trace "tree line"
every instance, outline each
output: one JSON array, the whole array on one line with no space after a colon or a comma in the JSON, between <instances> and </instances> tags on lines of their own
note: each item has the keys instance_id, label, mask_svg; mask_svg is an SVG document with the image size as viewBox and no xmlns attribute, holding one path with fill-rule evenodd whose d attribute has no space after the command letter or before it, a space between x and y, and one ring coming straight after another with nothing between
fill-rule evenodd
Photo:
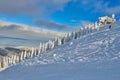
<instances>
[{"instance_id":1,"label":"tree line","mask_svg":"<svg viewBox=\"0 0 120 80\"><path fill-rule=\"evenodd\" d=\"M43 53L47 51L63 44L65 44L65 43L70 41L74 39L78 39L82 37L87 34L97 31L99 31L99 29L101 26L96 22L97 23L87 25L83 27L81 27L77 30L73 32L69 33L66 33L64 37L59 37L57 38L53 41L49 40L49 41L45 43L41 43L39 44L39 48L35 49L37 48L33 48L29 50L22 50L17 53L13 55L7 56L2 56L0 59L0 70L8 68L8 67L13 65L17 63L22 61L23 60L28 59L33 57L42 55Z\"/></svg>"}]
</instances>

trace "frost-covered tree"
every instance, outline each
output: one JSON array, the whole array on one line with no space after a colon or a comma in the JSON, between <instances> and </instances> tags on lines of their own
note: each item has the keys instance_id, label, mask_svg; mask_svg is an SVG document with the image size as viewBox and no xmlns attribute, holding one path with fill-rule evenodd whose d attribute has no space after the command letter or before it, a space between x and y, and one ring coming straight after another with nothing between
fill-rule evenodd
<instances>
[{"instance_id":1,"label":"frost-covered tree","mask_svg":"<svg viewBox=\"0 0 120 80\"><path fill-rule=\"evenodd\" d=\"M32 47L31 55L31 59L33 57L34 53L34 48Z\"/></svg>"},{"instance_id":2,"label":"frost-covered tree","mask_svg":"<svg viewBox=\"0 0 120 80\"><path fill-rule=\"evenodd\" d=\"M37 51L38 50L34 49L34 56L37 56Z\"/></svg>"},{"instance_id":3,"label":"frost-covered tree","mask_svg":"<svg viewBox=\"0 0 120 80\"><path fill-rule=\"evenodd\" d=\"M42 44L40 42L39 47L38 54L40 55L41 54Z\"/></svg>"},{"instance_id":4,"label":"frost-covered tree","mask_svg":"<svg viewBox=\"0 0 120 80\"><path fill-rule=\"evenodd\" d=\"M92 25L90 24L88 25L89 31L89 33L92 33Z\"/></svg>"},{"instance_id":5,"label":"frost-covered tree","mask_svg":"<svg viewBox=\"0 0 120 80\"><path fill-rule=\"evenodd\" d=\"M27 51L25 49L24 52L23 56L25 56L22 58L26 59L27 57Z\"/></svg>"},{"instance_id":6,"label":"frost-covered tree","mask_svg":"<svg viewBox=\"0 0 120 80\"><path fill-rule=\"evenodd\" d=\"M67 42L69 42L71 37L70 34L71 33L69 33L65 35L64 39L64 43ZM62 42L62 39L58 40Z\"/></svg>"},{"instance_id":7,"label":"frost-covered tree","mask_svg":"<svg viewBox=\"0 0 120 80\"><path fill-rule=\"evenodd\" d=\"M2 60L0 58L0 71L2 68Z\"/></svg>"},{"instance_id":8,"label":"frost-covered tree","mask_svg":"<svg viewBox=\"0 0 120 80\"><path fill-rule=\"evenodd\" d=\"M4 64L4 57L2 57L1 60L1 67L4 68L5 67Z\"/></svg>"},{"instance_id":9,"label":"frost-covered tree","mask_svg":"<svg viewBox=\"0 0 120 80\"><path fill-rule=\"evenodd\" d=\"M7 66L6 58L4 57L2 57L3 65L2 63L3 68L6 68Z\"/></svg>"},{"instance_id":10,"label":"frost-covered tree","mask_svg":"<svg viewBox=\"0 0 120 80\"><path fill-rule=\"evenodd\" d=\"M56 38L54 42L54 46L57 47L58 45L58 39Z\"/></svg>"},{"instance_id":11,"label":"frost-covered tree","mask_svg":"<svg viewBox=\"0 0 120 80\"><path fill-rule=\"evenodd\" d=\"M52 41L51 48L52 49L55 47L54 42L55 41Z\"/></svg>"},{"instance_id":12,"label":"frost-covered tree","mask_svg":"<svg viewBox=\"0 0 120 80\"><path fill-rule=\"evenodd\" d=\"M24 58L23 57L24 52L22 51L20 55L20 60L21 62Z\"/></svg>"}]
</instances>

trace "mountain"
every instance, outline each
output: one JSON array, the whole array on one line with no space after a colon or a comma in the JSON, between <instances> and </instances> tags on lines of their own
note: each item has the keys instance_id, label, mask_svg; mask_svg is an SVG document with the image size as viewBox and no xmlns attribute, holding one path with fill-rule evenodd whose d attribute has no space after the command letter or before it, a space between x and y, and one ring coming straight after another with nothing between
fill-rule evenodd
<instances>
[{"instance_id":1,"label":"mountain","mask_svg":"<svg viewBox=\"0 0 120 80\"><path fill-rule=\"evenodd\" d=\"M31 59L28 59L16 64L16 65L10 67L5 70L0 72L0 79L9 80L53 80L119 80L120 78L120 69L119 71L120 63L120 48L119 50L120 44L120 22L116 22L102 27L97 31L84 35L79 38L73 39L68 42L67 42L60 46L58 46L53 49L46 51L48 52L43 53L40 55ZM111 24L111 29L109 29L109 27Z\"/></svg>"},{"instance_id":2,"label":"mountain","mask_svg":"<svg viewBox=\"0 0 120 80\"><path fill-rule=\"evenodd\" d=\"M38 46L40 42L45 42L49 40L54 40L55 38L63 36L65 33L52 31L48 30L44 30L36 27L33 27L22 24L14 23L1 20L0 21L0 45L3 46L8 46L6 47L10 46L15 47L21 46L32 47L36 47Z\"/></svg>"}]
</instances>

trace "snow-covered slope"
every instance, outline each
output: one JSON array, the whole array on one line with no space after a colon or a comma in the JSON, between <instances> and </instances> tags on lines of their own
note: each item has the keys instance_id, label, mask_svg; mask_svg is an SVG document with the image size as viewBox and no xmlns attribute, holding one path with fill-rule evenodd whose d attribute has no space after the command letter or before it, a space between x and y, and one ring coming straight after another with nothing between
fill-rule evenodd
<instances>
[{"instance_id":1,"label":"snow-covered slope","mask_svg":"<svg viewBox=\"0 0 120 80\"><path fill-rule=\"evenodd\" d=\"M47 51L46 53L42 54L39 56L32 59L29 59L15 65L1 72L0 73L0 79L5 80L49 80L119 80L120 78L120 69L119 71L120 63L120 48L119 50L120 44L120 22L116 22L112 24L111 23L112 27L111 29L108 29L109 25L104 26L106 27L99 28L101 29L97 32L92 33L85 35L79 39L75 40L73 40L60 46L55 48L55 49Z\"/></svg>"},{"instance_id":2,"label":"snow-covered slope","mask_svg":"<svg viewBox=\"0 0 120 80\"><path fill-rule=\"evenodd\" d=\"M109 25L105 25L107 26L101 28L100 31L89 34L84 36L79 39L75 40L73 40L63 45L58 47L53 50L51 50L41 55L41 57L37 57L34 59L32 59L32 62L36 64L37 60L39 62L37 63L42 63L46 64L57 63L65 62L70 63L89 62L94 61L101 61L112 60L116 60L120 59L120 25L119 27L120 23L120 22L115 22L117 23L112 24L112 28L111 29L107 28L109 27ZM30 61L25 62L25 64L30 62L31 65L31 58Z\"/></svg>"}]
</instances>

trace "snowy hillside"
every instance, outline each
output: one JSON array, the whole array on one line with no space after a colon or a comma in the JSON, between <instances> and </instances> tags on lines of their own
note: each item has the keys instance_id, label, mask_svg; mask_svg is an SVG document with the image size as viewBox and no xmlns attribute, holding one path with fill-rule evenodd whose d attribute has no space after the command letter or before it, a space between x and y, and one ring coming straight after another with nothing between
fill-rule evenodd
<instances>
[{"instance_id":1,"label":"snowy hillside","mask_svg":"<svg viewBox=\"0 0 120 80\"><path fill-rule=\"evenodd\" d=\"M73 40L52 50L48 51L40 56L41 57L34 57L36 58L32 59L32 62L36 64L37 63L43 64L60 63L66 62L69 63L89 62L98 61L106 61L119 60L120 58L120 48L119 50L120 46L120 22L115 22L117 23L112 24L112 28L111 29L107 28L109 27L109 25L105 25L107 26L101 28L100 31L89 34L84 36L79 39L75 40ZM30 61L28 59L25 63L29 64L30 63L31 65L31 58Z\"/></svg>"},{"instance_id":2,"label":"snowy hillside","mask_svg":"<svg viewBox=\"0 0 120 80\"><path fill-rule=\"evenodd\" d=\"M116 22L111 24L112 28L111 29L107 28L110 26L108 25L100 28L99 31L91 33L84 35L78 39L74 40L74 39L60 46L56 47L53 49L47 51L39 56L35 57L34 58L25 60L1 72L0 73L0 79L5 80L49 80L119 80L120 78L120 69L119 71L120 63L120 48L119 50L120 44L120 22Z\"/></svg>"},{"instance_id":3,"label":"snowy hillside","mask_svg":"<svg viewBox=\"0 0 120 80\"><path fill-rule=\"evenodd\" d=\"M11 46L13 47L20 46L33 47L37 47L40 42L45 42L49 40L53 40L57 37L63 36L65 33L52 31L48 30L44 30L39 28L34 27L30 27L26 25L22 24L14 23L1 20L0 21L0 46L8 46L6 47Z\"/></svg>"}]
</instances>

